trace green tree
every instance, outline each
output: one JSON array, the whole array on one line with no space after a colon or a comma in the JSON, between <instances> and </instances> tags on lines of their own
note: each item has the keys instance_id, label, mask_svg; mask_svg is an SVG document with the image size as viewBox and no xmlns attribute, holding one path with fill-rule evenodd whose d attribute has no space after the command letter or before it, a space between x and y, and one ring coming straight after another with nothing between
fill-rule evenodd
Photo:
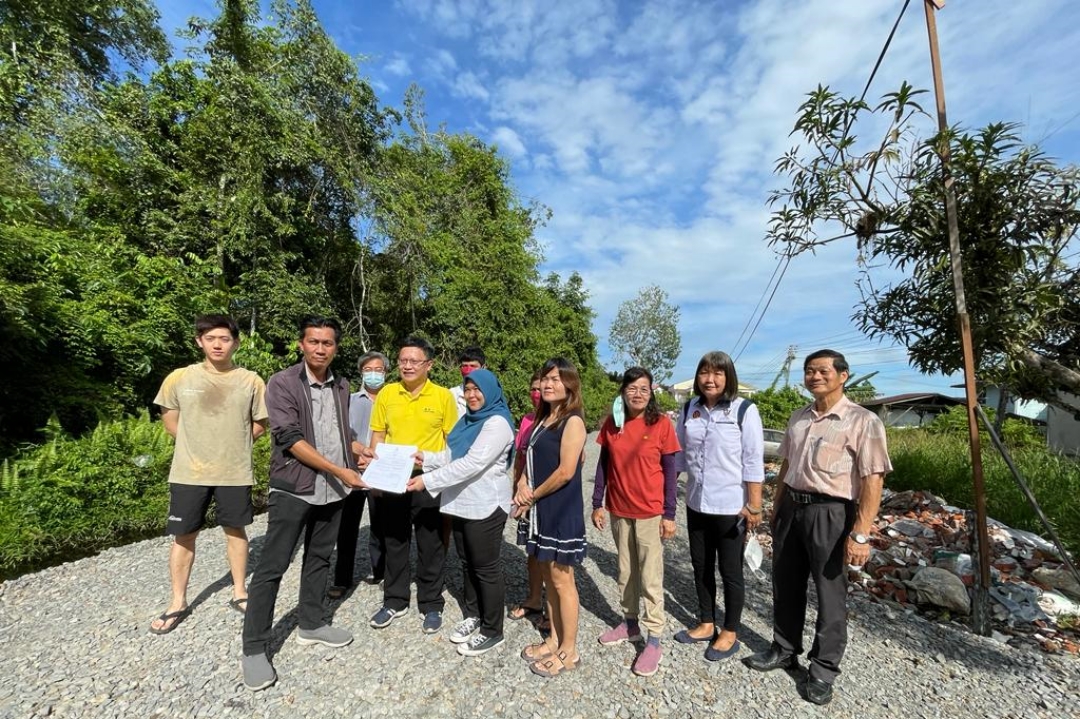
<instances>
[{"instance_id":1,"label":"green tree","mask_svg":"<svg viewBox=\"0 0 1080 719\"><path fill-rule=\"evenodd\" d=\"M0 125L17 131L0 136L0 348L0 368L17 377L33 366L36 381L0 387L0 453L36 437L51 414L76 435L100 420L145 408L165 373L196 358L190 322L202 311L228 311L239 319L246 335L237 360L265 374L295 359L295 320L317 311L346 320L338 367L348 374L359 352L373 348L391 353L399 337L417 331L433 339L441 354L436 378L458 382L451 358L466 344L483 345L519 413L525 411L531 372L551 356L567 356L581 369L588 417L595 421L614 393L599 364L587 293L579 276L540 278L535 228L549 217L546 208L519 200L507 164L492 147L469 135L427 131L418 90L406 97L405 116L381 106L353 59L341 52L322 28L308 0L271 2L272 16L262 17L258 0L221 0L218 16L190 20L185 55L171 59L159 56L152 33L141 39L111 31L99 35L109 57L156 58L160 64L145 75L120 77L98 62L55 61L64 73L81 73L77 91L27 95L22 115L0 116ZM111 37L131 40L127 50L107 45ZM130 0L114 6L122 16L138 6ZM0 20L11 38L10 15Z\"/></svg>"},{"instance_id":2,"label":"green tree","mask_svg":"<svg viewBox=\"0 0 1080 719\"><path fill-rule=\"evenodd\" d=\"M1015 126L996 122L974 132L954 128L922 140L917 124L925 115L917 101L920 93L906 84L873 107L819 86L801 107L794 131L801 143L777 161L777 172L787 177L788 184L769 199L780 206L772 215L768 240L788 254L799 254L843 237L855 237L864 267L886 265L904 274L901 280L878 286L867 268L859 282L863 298L853 320L871 337L892 339L907 348L912 364L922 372L952 373L962 367L944 213L941 155L948 146L957 201L968 311L971 318L978 373L983 380L1003 384L1020 396L1071 405L1062 390L1080 396L1080 301L1076 229L1080 228L1080 169L1059 166L1037 148L1023 145ZM860 120L881 133L863 143L856 132Z\"/></svg>"},{"instance_id":3,"label":"green tree","mask_svg":"<svg viewBox=\"0 0 1080 719\"><path fill-rule=\"evenodd\" d=\"M867 380L862 380L853 385L846 385L844 391L847 398L856 403L872 400L878 396L878 392L875 386Z\"/></svg>"},{"instance_id":4,"label":"green tree","mask_svg":"<svg viewBox=\"0 0 1080 719\"><path fill-rule=\"evenodd\" d=\"M631 365L641 366L651 371L656 382L661 383L670 377L681 352L681 341L678 325L680 314L679 308L670 303L667 292L655 284L641 289L636 297L621 303L609 330L609 343L617 359L623 359Z\"/></svg>"},{"instance_id":5,"label":"green tree","mask_svg":"<svg viewBox=\"0 0 1080 719\"><path fill-rule=\"evenodd\" d=\"M755 392L751 399L755 402L762 419L763 426L769 428L782 429L786 428L789 418L794 411L806 406L810 401L794 387L789 386L778 389L768 389L763 391Z\"/></svg>"}]
</instances>

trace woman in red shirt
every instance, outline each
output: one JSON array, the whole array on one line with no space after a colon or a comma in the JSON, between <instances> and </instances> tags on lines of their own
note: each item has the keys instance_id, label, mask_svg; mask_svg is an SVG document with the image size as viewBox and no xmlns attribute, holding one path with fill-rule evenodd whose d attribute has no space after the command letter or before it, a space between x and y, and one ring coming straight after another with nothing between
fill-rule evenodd
<instances>
[{"instance_id":1,"label":"woman in red shirt","mask_svg":"<svg viewBox=\"0 0 1080 719\"><path fill-rule=\"evenodd\" d=\"M633 663L632 671L639 676L650 676L656 673L661 658L660 637L665 628L662 541L675 535L676 489L676 458L680 448L672 423L659 409L652 391L653 377L645 368L633 367L624 373L620 392L626 417L620 428L612 416L604 422L597 439L602 449L596 472L592 519L594 526L602 530L606 525L605 498L618 555L621 603L625 620L598 637L602 645L608 646L642 639L641 627L648 631L648 642ZM644 610L639 617L639 607L642 603Z\"/></svg>"}]
</instances>

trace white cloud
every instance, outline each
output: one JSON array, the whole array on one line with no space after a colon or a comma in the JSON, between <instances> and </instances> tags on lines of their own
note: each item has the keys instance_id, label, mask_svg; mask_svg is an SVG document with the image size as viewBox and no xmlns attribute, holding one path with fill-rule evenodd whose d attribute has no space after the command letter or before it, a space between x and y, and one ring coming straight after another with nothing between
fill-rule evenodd
<instances>
[{"instance_id":1,"label":"white cloud","mask_svg":"<svg viewBox=\"0 0 1080 719\"><path fill-rule=\"evenodd\" d=\"M491 139L499 148L504 153L512 159L520 159L526 157L528 153L525 145L518 134L511 128L504 126L499 126L492 134Z\"/></svg>"},{"instance_id":2,"label":"white cloud","mask_svg":"<svg viewBox=\"0 0 1080 719\"><path fill-rule=\"evenodd\" d=\"M460 97L486 101L490 98L490 93L475 74L471 72L465 72L457 76L453 84L453 92Z\"/></svg>"},{"instance_id":3,"label":"white cloud","mask_svg":"<svg viewBox=\"0 0 1080 719\"><path fill-rule=\"evenodd\" d=\"M774 161L789 147L797 107L819 82L850 96L860 93L901 4L826 0L757 0L751 3L719 3L708 0L577 1L417 0L402 6L426 35L418 42L447 47L431 56L429 68L459 106L429 107L429 116L450 119L468 113L459 126L496 128L487 134L511 159L530 158L514 167L519 192L552 208L553 220L539 231L550 270L582 272L599 316L594 329L602 339L617 305L645 284L660 283L682 307L684 354L677 374L685 376L705 349L732 349L778 262L763 240L768 218L767 193L784 182L771 174ZM949 3L938 15L951 122L971 127L1002 119L1028 123L1030 140L1071 120L1080 101L1071 61L1080 38L1080 9L1069 0L1017 3L1012 0ZM853 330L849 317L857 300L855 250L850 244L839 245L793 261L743 360L760 375L775 373L789 343L806 350L832 342L857 352L855 366L877 363L887 368L882 376L905 377L895 350L882 350ZM926 34L920 3L912 2L871 90L871 102L906 80L919 87L931 87ZM1065 161L1080 159L1080 148L1068 145Z\"/></svg>"},{"instance_id":4,"label":"white cloud","mask_svg":"<svg viewBox=\"0 0 1080 719\"><path fill-rule=\"evenodd\" d=\"M412 71L410 64L406 56L396 53L389 61L384 64L385 71L392 75L401 77L410 75Z\"/></svg>"},{"instance_id":5,"label":"white cloud","mask_svg":"<svg viewBox=\"0 0 1080 719\"><path fill-rule=\"evenodd\" d=\"M445 49L438 49L431 53L427 60L427 66L436 75L442 77L448 76L459 68L453 54Z\"/></svg>"}]
</instances>

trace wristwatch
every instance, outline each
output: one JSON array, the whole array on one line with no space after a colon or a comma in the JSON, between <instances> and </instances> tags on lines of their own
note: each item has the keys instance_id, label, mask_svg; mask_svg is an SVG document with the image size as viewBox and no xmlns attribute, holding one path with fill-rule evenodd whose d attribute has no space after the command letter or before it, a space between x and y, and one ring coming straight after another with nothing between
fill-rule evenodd
<instances>
[{"instance_id":1,"label":"wristwatch","mask_svg":"<svg viewBox=\"0 0 1080 719\"><path fill-rule=\"evenodd\" d=\"M856 533L849 536L856 543L862 545L866 545L869 541L869 536L862 534Z\"/></svg>"}]
</instances>

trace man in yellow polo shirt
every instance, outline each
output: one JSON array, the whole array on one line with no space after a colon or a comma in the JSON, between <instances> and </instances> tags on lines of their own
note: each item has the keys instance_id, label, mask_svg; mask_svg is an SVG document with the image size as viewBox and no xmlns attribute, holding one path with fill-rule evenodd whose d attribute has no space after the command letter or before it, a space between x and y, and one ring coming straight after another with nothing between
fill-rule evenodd
<instances>
[{"instance_id":1,"label":"man in yellow polo shirt","mask_svg":"<svg viewBox=\"0 0 1080 719\"><path fill-rule=\"evenodd\" d=\"M442 519L438 499L425 492L398 494L380 492L373 498L385 535L384 605L370 620L371 627L386 627L409 607L410 593L409 559L411 538L414 531L417 545L417 604L423 619L423 631L430 634L438 631L442 624L445 548L441 538ZM397 360L401 381L387 385L379 393L373 407L371 451L376 454L379 443L414 445L423 453L445 450L447 436L458 419L456 403L449 390L428 380L434 351L430 343L421 338L409 337L402 342Z\"/></svg>"}]
</instances>

